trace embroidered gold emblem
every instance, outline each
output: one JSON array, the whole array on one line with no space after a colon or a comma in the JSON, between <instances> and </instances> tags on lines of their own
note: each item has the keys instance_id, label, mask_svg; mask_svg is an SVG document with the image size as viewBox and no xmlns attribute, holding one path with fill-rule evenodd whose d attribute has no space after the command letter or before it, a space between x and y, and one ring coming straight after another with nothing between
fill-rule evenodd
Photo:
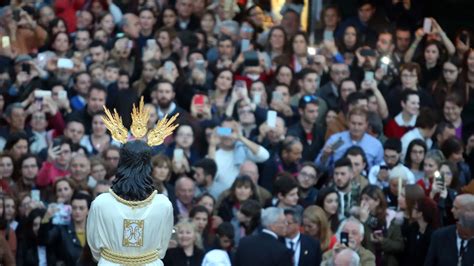
<instances>
[{"instance_id":1,"label":"embroidered gold emblem","mask_svg":"<svg viewBox=\"0 0 474 266\"><path fill-rule=\"evenodd\" d=\"M144 222L144 220L134 220L124 219L123 224L123 237L122 246L127 247L142 247L143 245Z\"/></svg>"}]
</instances>

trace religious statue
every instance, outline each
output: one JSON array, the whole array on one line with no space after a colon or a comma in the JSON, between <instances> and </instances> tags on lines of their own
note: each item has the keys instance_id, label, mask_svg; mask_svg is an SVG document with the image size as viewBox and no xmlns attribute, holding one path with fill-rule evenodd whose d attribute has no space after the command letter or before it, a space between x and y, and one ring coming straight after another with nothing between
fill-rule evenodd
<instances>
[{"instance_id":1,"label":"religious statue","mask_svg":"<svg viewBox=\"0 0 474 266\"><path fill-rule=\"evenodd\" d=\"M116 110L112 113L104 107L106 115L103 120L112 137L123 144L120 153L120 159L115 179L109 193L104 193L98 196L93 202L88 216L86 230L88 243L93 256L99 265L156 265L161 266L173 229L173 206L166 196L157 193L153 185L151 158L151 147L162 144L165 138L170 135L177 126L174 122L178 114L167 120L166 116L158 122L154 129L150 130L147 135L147 122L150 115L145 110L142 96L138 109L133 105L131 132L133 139L129 134ZM141 139L146 136L146 141Z\"/></svg>"}]
</instances>

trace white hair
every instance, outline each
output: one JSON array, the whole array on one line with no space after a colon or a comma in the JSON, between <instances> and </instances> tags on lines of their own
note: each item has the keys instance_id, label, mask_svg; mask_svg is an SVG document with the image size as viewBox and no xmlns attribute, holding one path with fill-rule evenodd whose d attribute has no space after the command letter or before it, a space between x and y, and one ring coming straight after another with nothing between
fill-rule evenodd
<instances>
[{"instance_id":1,"label":"white hair","mask_svg":"<svg viewBox=\"0 0 474 266\"><path fill-rule=\"evenodd\" d=\"M354 217L349 217L349 218L342 221L337 231L336 236L339 242L340 242L340 234L343 230L345 226L348 222L352 222L358 224L359 228L359 234L360 232L361 236L364 236L365 231L364 228L363 224L357 219Z\"/></svg>"},{"instance_id":2,"label":"white hair","mask_svg":"<svg viewBox=\"0 0 474 266\"><path fill-rule=\"evenodd\" d=\"M267 228L271 225L276 223L281 216L284 215L284 211L282 208L274 207L269 207L264 209L263 209L261 213L261 222L264 227Z\"/></svg>"},{"instance_id":3,"label":"white hair","mask_svg":"<svg viewBox=\"0 0 474 266\"><path fill-rule=\"evenodd\" d=\"M339 256L350 256L351 258L349 263L348 266L359 266L360 264L360 256L353 250L349 248L347 248L341 251L341 252L336 255Z\"/></svg>"}]
</instances>

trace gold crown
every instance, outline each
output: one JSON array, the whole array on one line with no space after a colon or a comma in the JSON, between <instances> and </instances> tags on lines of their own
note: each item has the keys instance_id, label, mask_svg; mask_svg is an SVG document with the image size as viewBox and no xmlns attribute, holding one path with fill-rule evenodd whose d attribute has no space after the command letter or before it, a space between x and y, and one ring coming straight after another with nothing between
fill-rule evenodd
<instances>
[{"instance_id":1,"label":"gold crown","mask_svg":"<svg viewBox=\"0 0 474 266\"><path fill-rule=\"evenodd\" d=\"M169 119L167 119L167 115L157 122L156 126L152 129L148 131L147 127L147 123L150 117L150 113L144 110L144 100L142 95L138 108L133 104L132 114L131 112L132 124L130 130L135 139L140 139L147 135L147 144L150 146L156 146L161 144L164 142L165 138L172 134L179 124L173 124L180 113L176 114ZM103 107L106 115L101 117L107 129L110 131L113 139L123 144L127 143L128 137L128 131L123 124L121 118L115 108L113 115L104 105Z\"/></svg>"}]
</instances>

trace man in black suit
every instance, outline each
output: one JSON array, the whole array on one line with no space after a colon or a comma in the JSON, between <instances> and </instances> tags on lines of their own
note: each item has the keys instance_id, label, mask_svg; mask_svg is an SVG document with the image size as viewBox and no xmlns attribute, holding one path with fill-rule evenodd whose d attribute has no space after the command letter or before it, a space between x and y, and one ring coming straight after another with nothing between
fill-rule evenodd
<instances>
[{"instance_id":1,"label":"man in black suit","mask_svg":"<svg viewBox=\"0 0 474 266\"><path fill-rule=\"evenodd\" d=\"M293 265L298 266L305 266L320 265L322 256L322 254L319 241L318 241L307 235L299 233L299 229L302 221L301 213L298 213L292 209L285 210L285 215L287 223L288 223L286 236L284 240L287 247L292 251L293 255Z\"/></svg>"},{"instance_id":2,"label":"man in black suit","mask_svg":"<svg viewBox=\"0 0 474 266\"><path fill-rule=\"evenodd\" d=\"M261 216L262 224L264 228L259 234L241 239L235 255L234 266L292 266L291 257L291 252L285 245L278 241L278 236L285 236L287 228L287 224L283 209L275 207L270 207L263 210Z\"/></svg>"},{"instance_id":3,"label":"man in black suit","mask_svg":"<svg viewBox=\"0 0 474 266\"><path fill-rule=\"evenodd\" d=\"M425 266L460 265L465 266L469 265L470 266L474 265L474 196L470 195L461 195L469 197L463 197L462 201L456 198L453 210L456 209L456 216L459 219L456 224L441 228L434 232L431 238L430 245L425 261Z\"/></svg>"}]
</instances>

